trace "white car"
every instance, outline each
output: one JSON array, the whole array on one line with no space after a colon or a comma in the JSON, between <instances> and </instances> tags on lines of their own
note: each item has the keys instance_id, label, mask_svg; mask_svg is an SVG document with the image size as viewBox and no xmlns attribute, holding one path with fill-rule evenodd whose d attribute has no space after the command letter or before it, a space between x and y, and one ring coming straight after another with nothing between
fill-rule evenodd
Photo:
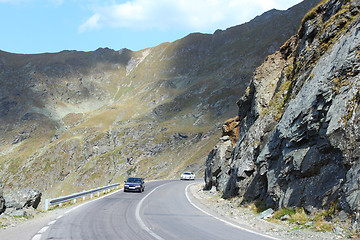
<instances>
[{"instance_id":1,"label":"white car","mask_svg":"<svg viewBox=\"0 0 360 240\"><path fill-rule=\"evenodd\" d=\"M180 180L195 180L195 174L194 174L191 172L184 172L182 175L181 173Z\"/></svg>"}]
</instances>

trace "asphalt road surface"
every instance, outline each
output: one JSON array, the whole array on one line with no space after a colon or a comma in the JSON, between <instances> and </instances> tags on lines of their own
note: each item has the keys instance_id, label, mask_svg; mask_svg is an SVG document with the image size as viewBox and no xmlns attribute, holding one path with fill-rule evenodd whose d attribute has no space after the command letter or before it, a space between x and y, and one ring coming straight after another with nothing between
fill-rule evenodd
<instances>
[{"instance_id":1,"label":"asphalt road surface","mask_svg":"<svg viewBox=\"0 0 360 240\"><path fill-rule=\"evenodd\" d=\"M272 239L265 236L234 227L219 220L201 211L192 204L188 199L185 193L186 187L194 181L188 181L173 180L169 181L161 181L147 182L144 193L126 192L120 191L111 195L95 201L90 202L66 214L52 223L45 232L40 235L38 239L73 239L80 240L107 239L111 240L116 239L144 240L149 239L165 240L186 239L226 240L233 239Z\"/></svg>"}]
</instances>

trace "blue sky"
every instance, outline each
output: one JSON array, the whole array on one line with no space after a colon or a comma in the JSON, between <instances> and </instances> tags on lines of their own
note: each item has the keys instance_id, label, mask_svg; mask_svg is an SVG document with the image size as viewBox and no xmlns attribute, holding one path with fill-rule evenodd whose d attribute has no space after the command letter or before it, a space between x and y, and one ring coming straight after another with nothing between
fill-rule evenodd
<instances>
[{"instance_id":1,"label":"blue sky","mask_svg":"<svg viewBox=\"0 0 360 240\"><path fill-rule=\"evenodd\" d=\"M218 29L225 29L248 21L264 12L273 8L284 10L302 1L300 0L116 0L107 1L93 0L0 0L0 21L1 25L0 50L15 53L33 53L56 52L64 50L93 51L100 47L108 47L116 50L127 48L135 51L154 46L164 42L171 42L181 38L192 32L212 33Z\"/></svg>"}]
</instances>

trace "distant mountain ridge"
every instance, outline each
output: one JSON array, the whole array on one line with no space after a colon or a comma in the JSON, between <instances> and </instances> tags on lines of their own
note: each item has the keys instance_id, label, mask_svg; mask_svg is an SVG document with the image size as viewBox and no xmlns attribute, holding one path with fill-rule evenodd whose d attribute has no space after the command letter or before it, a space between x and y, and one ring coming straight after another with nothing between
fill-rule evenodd
<instances>
[{"instance_id":1,"label":"distant mountain ridge","mask_svg":"<svg viewBox=\"0 0 360 240\"><path fill-rule=\"evenodd\" d=\"M0 142L0 177L5 190L32 186L44 192L44 196L55 196L116 181L122 181L126 176L138 175L154 178L173 178L185 170L191 170L202 176L206 157L217 140L219 127L223 121L237 112L235 101L244 93L254 71L268 55L273 53L292 35L297 31L306 12L318 3L314 0L307 0L285 11L272 10L247 23L211 34L194 33L176 41L135 52L125 49L118 51L100 48L92 52L64 51L56 53L25 55L0 52Z\"/></svg>"}]
</instances>

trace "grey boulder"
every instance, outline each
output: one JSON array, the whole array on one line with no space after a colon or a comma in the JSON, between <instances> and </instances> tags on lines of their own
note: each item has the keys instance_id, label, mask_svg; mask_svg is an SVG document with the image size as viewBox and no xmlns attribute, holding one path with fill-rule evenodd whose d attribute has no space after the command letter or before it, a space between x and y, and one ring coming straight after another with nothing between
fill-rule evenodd
<instances>
[{"instance_id":1,"label":"grey boulder","mask_svg":"<svg viewBox=\"0 0 360 240\"><path fill-rule=\"evenodd\" d=\"M11 208L20 209L25 208L32 207L35 209L37 208L41 200L41 196L42 194L38 191L33 189L27 188L23 189L22 189L11 192L9 195L5 196L5 202L6 208Z\"/></svg>"},{"instance_id":2,"label":"grey boulder","mask_svg":"<svg viewBox=\"0 0 360 240\"><path fill-rule=\"evenodd\" d=\"M2 214L5 210L5 200L3 196L3 191L1 181L0 183L0 214Z\"/></svg>"}]
</instances>

